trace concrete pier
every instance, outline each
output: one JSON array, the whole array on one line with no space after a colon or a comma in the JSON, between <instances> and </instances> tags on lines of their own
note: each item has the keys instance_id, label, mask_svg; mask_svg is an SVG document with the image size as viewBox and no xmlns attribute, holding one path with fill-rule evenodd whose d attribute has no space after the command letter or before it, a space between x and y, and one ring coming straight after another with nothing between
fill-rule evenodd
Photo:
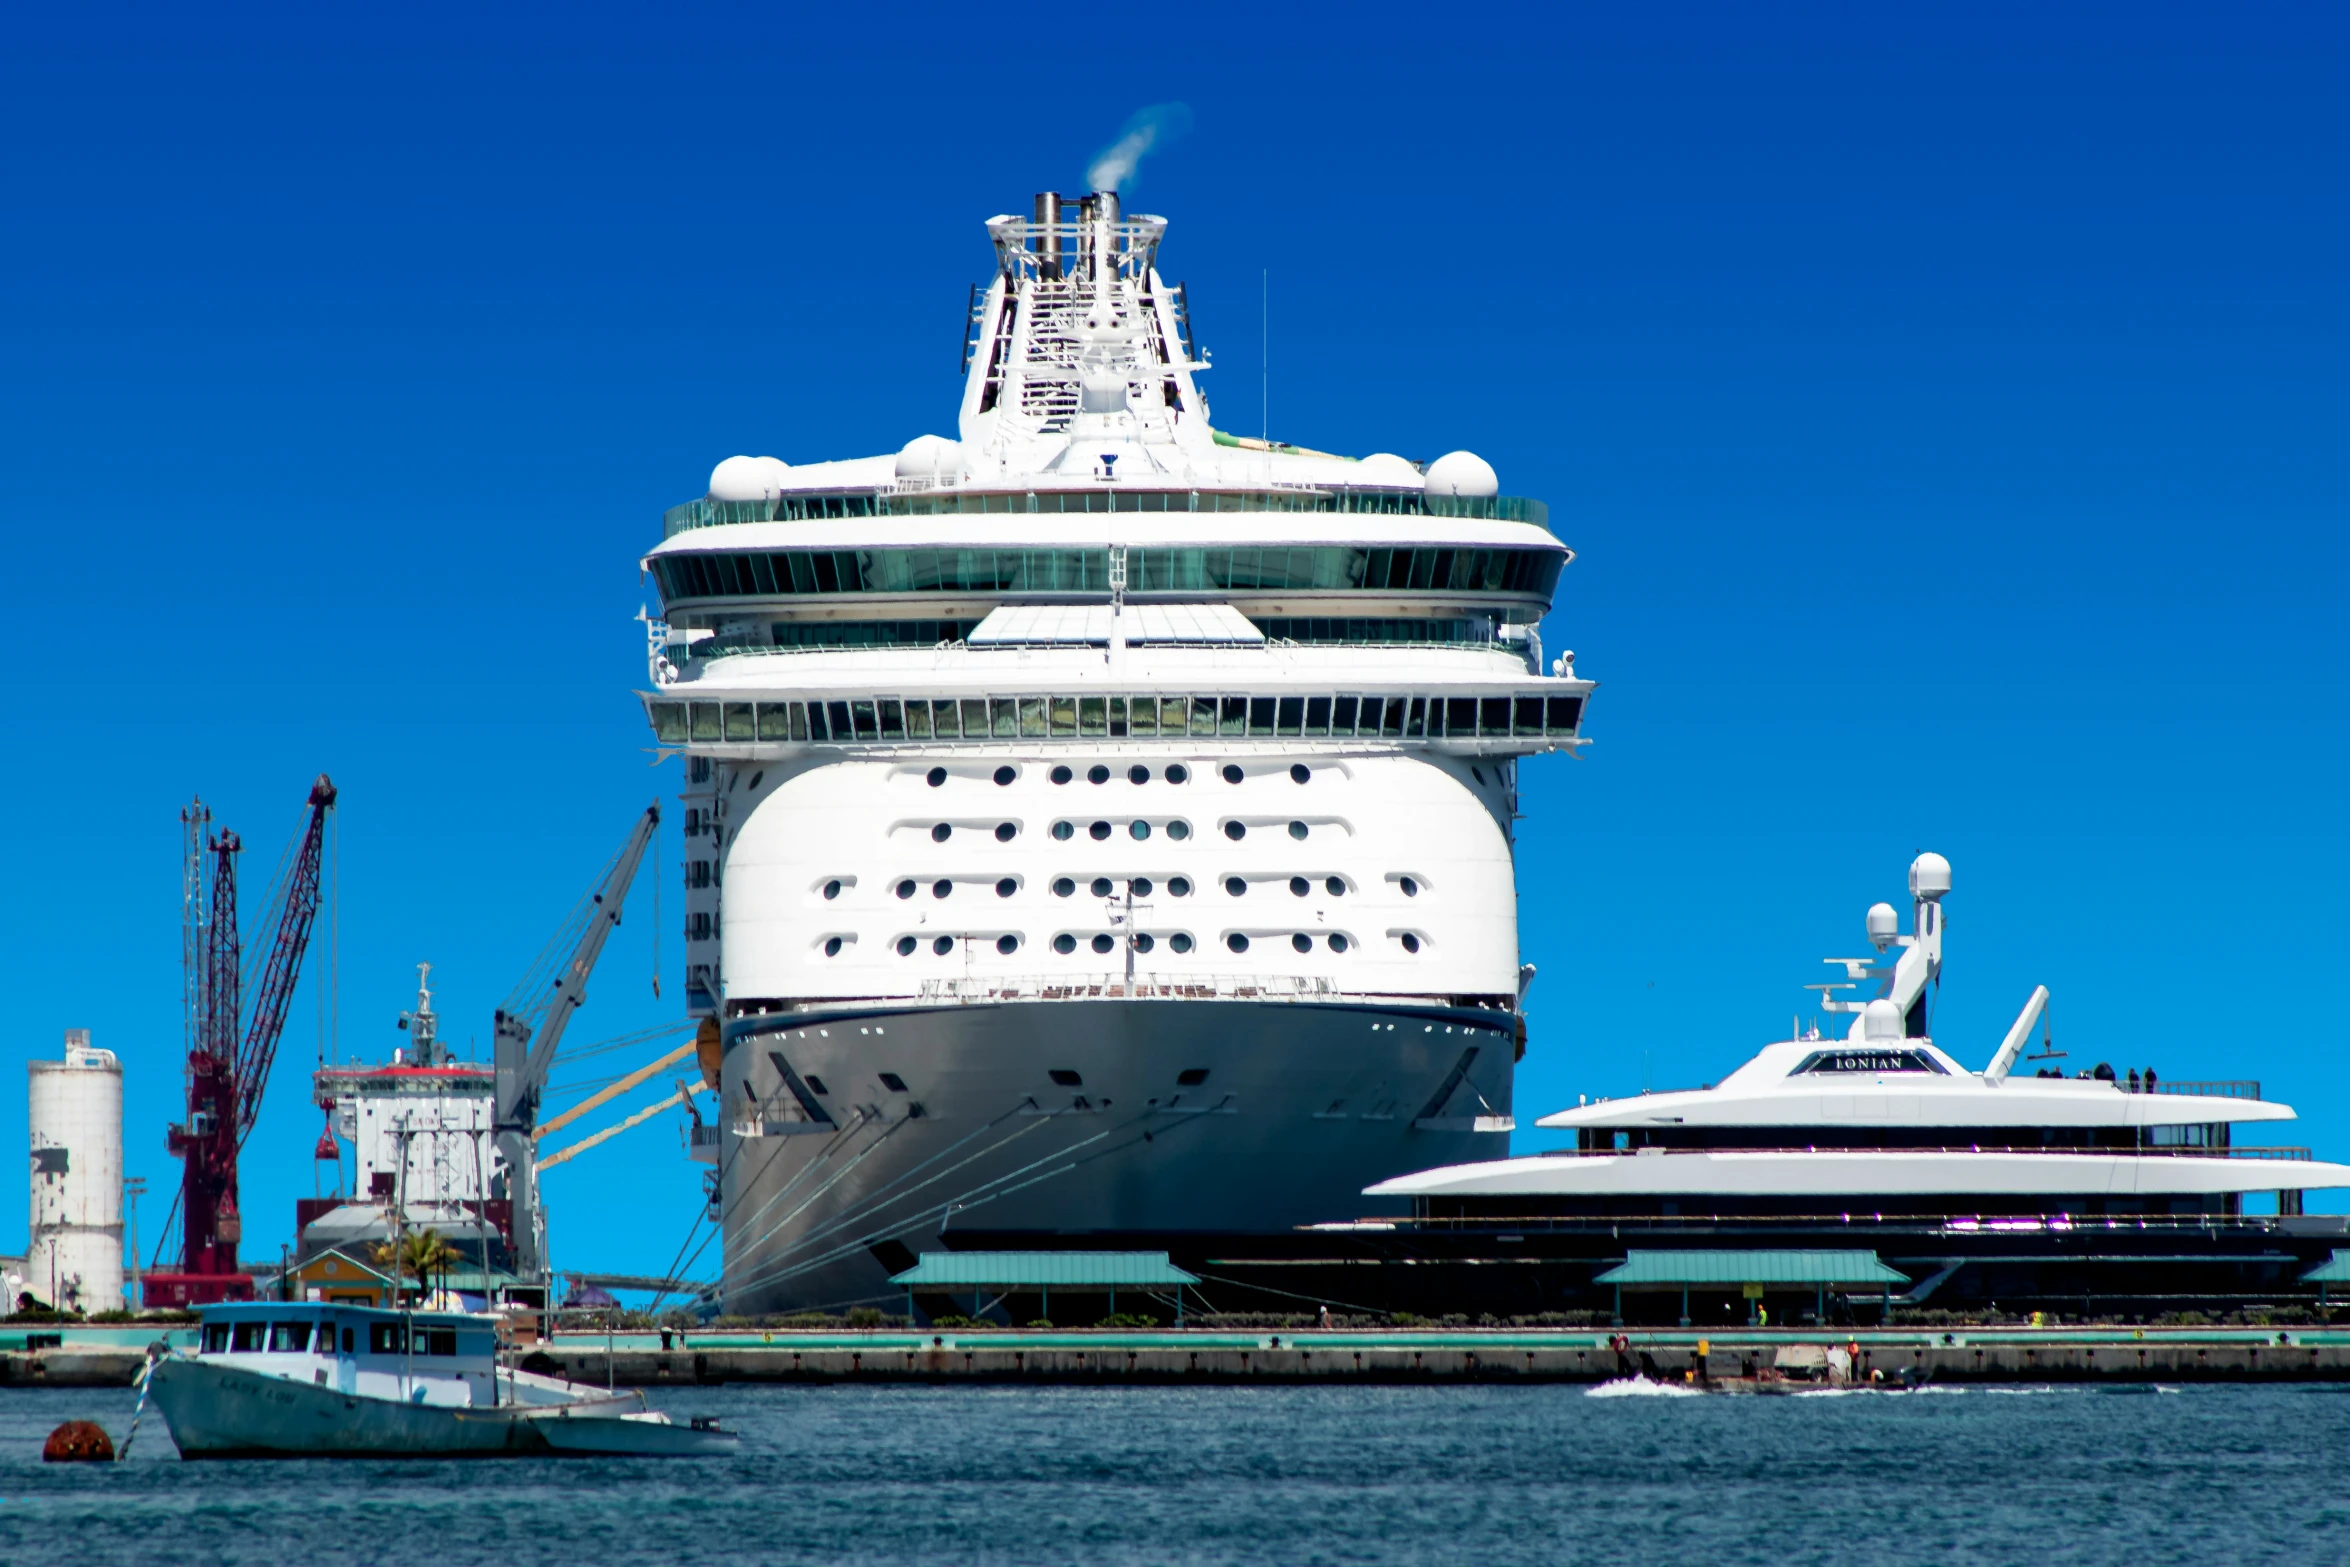
<instances>
[{"instance_id":1,"label":"concrete pier","mask_svg":"<svg viewBox=\"0 0 2350 1567\"><path fill-rule=\"evenodd\" d=\"M605 1335L566 1334L531 1351L522 1363L587 1384L647 1387L733 1383L1296 1384L1346 1382L1398 1384L1593 1383L1619 1375L1609 1329L1276 1331L758 1331L674 1335L668 1347L647 1332ZM2350 1381L2350 1328L2018 1328L1949 1330L1759 1331L1628 1330L1631 1355L1646 1353L1662 1374L1679 1377L1704 1344L1708 1376L1734 1379L1774 1365L1782 1348L1857 1346L1857 1374L1958 1383L2141 1383ZM188 1332L80 1327L46 1334L34 1345L0 1329L0 1397L11 1386L128 1386L158 1336L184 1347Z\"/></svg>"},{"instance_id":2,"label":"concrete pier","mask_svg":"<svg viewBox=\"0 0 2350 1567\"><path fill-rule=\"evenodd\" d=\"M1591 1383L1620 1375L1607 1330L1261 1332L898 1332L681 1335L666 1352L657 1345L616 1339L607 1366L604 1342L569 1336L539 1351L577 1381L643 1386L730 1382L839 1383L851 1382L1210 1383ZM1664 1375L1685 1373L1703 1344L1709 1376L1725 1379L1773 1367L1785 1346L1857 1347L1857 1374L1953 1382L2047 1382L2350 1381L2350 1330L2114 1329L1997 1329L1966 1332L1636 1331L1629 1336L1632 1357L1645 1352Z\"/></svg>"}]
</instances>

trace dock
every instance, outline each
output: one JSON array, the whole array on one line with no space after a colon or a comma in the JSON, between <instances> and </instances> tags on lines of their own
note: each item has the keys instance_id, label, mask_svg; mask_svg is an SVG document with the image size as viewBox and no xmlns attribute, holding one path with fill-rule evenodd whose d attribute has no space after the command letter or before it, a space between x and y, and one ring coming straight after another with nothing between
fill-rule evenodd
<instances>
[{"instance_id":1,"label":"dock","mask_svg":"<svg viewBox=\"0 0 2350 1567\"><path fill-rule=\"evenodd\" d=\"M658 1333L566 1334L533 1348L522 1363L585 1383L641 1387L742 1384L1368 1384L1597 1383L1620 1375L1610 1336L1620 1331L1669 1378L1695 1369L1702 1344L1707 1376L1734 1379L1777 1364L1782 1348L1855 1348L1856 1376L1952 1384L2350 1382L2350 1325L2337 1327L2087 1327L1854 1330L1505 1329L908 1331L902 1330L772 1330L673 1334L665 1348ZM184 1344L189 1330L89 1327L0 1333L0 1397L12 1386L128 1387L158 1337Z\"/></svg>"}]
</instances>

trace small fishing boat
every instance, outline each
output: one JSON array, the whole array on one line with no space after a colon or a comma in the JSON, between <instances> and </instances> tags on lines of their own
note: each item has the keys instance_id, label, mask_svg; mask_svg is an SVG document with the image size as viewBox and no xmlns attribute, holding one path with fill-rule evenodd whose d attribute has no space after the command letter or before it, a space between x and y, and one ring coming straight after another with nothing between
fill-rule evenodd
<instances>
[{"instance_id":1,"label":"small fishing boat","mask_svg":"<svg viewBox=\"0 0 2350 1567\"><path fill-rule=\"evenodd\" d=\"M495 1318L467 1313L392 1310L314 1302L233 1302L204 1307L199 1348L160 1356L147 1369L142 1397L156 1404L185 1458L349 1456L717 1455L736 1451L739 1436L702 1417L682 1426L646 1405L640 1393L594 1389L499 1364Z\"/></svg>"}]
</instances>

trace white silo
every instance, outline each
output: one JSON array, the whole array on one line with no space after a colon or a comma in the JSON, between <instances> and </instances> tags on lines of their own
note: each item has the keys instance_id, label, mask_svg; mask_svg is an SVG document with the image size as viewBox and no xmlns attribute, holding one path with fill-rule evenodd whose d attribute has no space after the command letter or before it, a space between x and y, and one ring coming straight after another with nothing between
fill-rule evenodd
<instances>
[{"instance_id":1,"label":"white silo","mask_svg":"<svg viewBox=\"0 0 2350 1567\"><path fill-rule=\"evenodd\" d=\"M63 1062L30 1061L31 1223L23 1290L62 1308L92 1313L123 1308L122 1070L113 1052L91 1047L87 1029L66 1030Z\"/></svg>"}]
</instances>

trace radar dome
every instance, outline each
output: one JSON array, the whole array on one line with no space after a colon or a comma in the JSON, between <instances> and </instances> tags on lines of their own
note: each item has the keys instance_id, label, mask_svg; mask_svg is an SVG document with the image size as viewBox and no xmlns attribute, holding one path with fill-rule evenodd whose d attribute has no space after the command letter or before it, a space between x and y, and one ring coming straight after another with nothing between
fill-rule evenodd
<instances>
[{"instance_id":1,"label":"radar dome","mask_svg":"<svg viewBox=\"0 0 2350 1567\"><path fill-rule=\"evenodd\" d=\"M1904 1037L1904 1020L1901 1008L1889 999L1875 999L1866 1004L1863 1015L1863 1038L1870 1041L1898 1040Z\"/></svg>"},{"instance_id":2,"label":"radar dome","mask_svg":"<svg viewBox=\"0 0 2350 1567\"><path fill-rule=\"evenodd\" d=\"M959 442L941 436L925 434L908 442L898 455L895 467L896 476L901 482L938 483L955 477L960 473L962 452Z\"/></svg>"},{"instance_id":3,"label":"radar dome","mask_svg":"<svg viewBox=\"0 0 2350 1567\"><path fill-rule=\"evenodd\" d=\"M1419 488L1424 484L1423 476L1417 466L1399 455L1381 452L1372 454L1362 459L1357 466L1356 475L1361 482L1399 488Z\"/></svg>"},{"instance_id":4,"label":"radar dome","mask_svg":"<svg viewBox=\"0 0 2350 1567\"><path fill-rule=\"evenodd\" d=\"M1913 863L1909 872L1909 887L1914 898L1926 901L1936 901L1948 893L1952 885L1952 869L1947 859L1936 853L1928 852L1920 855Z\"/></svg>"},{"instance_id":5,"label":"radar dome","mask_svg":"<svg viewBox=\"0 0 2350 1567\"><path fill-rule=\"evenodd\" d=\"M788 465L774 457L737 455L725 459L714 468L709 481L708 498L718 501L754 501L774 498L787 483Z\"/></svg>"},{"instance_id":6,"label":"radar dome","mask_svg":"<svg viewBox=\"0 0 2350 1567\"><path fill-rule=\"evenodd\" d=\"M1476 454L1465 451L1454 451L1437 459L1426 469L1425 484L1428 495L1467 498L1485 498L1499 494L1498 476L1492 466Z\"/></svg>"},{"instance_id":7,"label":"radar dome","mask_svg":"<svg viewBox=\"0 0 2350 1567\"><path fill-rule=\"evenodd\" d=\"M1898 934L1898 914L1890 904L1880 902L1870 907L1866 916L1866 928L1869 941L1880 953L1890 947Z\"/></svg>"}]
</instances>

